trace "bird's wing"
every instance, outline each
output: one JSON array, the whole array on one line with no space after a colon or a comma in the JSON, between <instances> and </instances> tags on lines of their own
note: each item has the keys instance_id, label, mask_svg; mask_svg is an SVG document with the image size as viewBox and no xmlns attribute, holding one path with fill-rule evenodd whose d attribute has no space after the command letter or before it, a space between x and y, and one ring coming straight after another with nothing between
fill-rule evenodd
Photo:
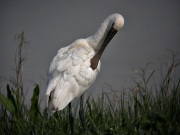
<instances>
[{"instance_id":1,"label":"bird's wing","mask_svg":"<svg viewBox=\"0 0 180 135\"><path fill-rule=\"evenodd\" d=\"M67 47L60 49L55 57L51 63L49 71L49 81L47 90L46 95L50 96L49 106L58 110L61 110L68 105L68 103L78 96L80 96L94 81L96 77L98 71L93 71L90 67L90 60L94 55L94 51L90 47L83 45L79 44L81 43L75 42L75 43Z\"/></svg>"}]
</instances>

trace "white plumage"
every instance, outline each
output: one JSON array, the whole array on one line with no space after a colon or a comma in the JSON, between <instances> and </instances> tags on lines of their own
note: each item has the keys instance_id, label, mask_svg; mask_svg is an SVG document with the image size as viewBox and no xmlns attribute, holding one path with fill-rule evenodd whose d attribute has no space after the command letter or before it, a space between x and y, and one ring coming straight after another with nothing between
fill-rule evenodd
<instances>
[{"instance_id":1,"label":"white plumage","mask_svg":"<svg viewBox=\"0 0 180 135\"><path fill-rule=\"evenodd\" d=\"M73 99L82 95L91 85L95 80L97 75L100 70L100 62L99 60L102 53L104 49L100 52L101 48L102 48L103 44L108 44L111 39L114 35L109 39L106 39L108 36L109 31L113 28L116 32L124 25L124 21L123 17L119 14L112 14L104 21L98 30L95 34L95 35L89 37L85 39L78 39L68 46L60 49L57 53L50 65L48 79L48 85L47 89L46 94L48 97L48 106L51 111L60 110L61 110L67 106ZM92 63L92 59L96 54L98 55L99 53L99 57L94 58L98 60L97 64ZM97 65L94 69L92 65L92 64ZM107 43L105 43L106 41L107 40Z\"/></svg>"}]
</instances>

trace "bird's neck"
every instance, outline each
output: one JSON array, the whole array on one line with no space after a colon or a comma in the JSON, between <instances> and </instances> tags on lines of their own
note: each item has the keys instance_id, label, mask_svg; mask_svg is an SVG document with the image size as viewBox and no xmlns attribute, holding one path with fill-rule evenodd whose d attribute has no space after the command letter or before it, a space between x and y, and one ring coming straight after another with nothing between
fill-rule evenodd
<instances>
[{"instance_id":1,"label":"bird's neck","mask_svg":"<svg viewBox=\"0 0 180 135\"><path fill-rule=\"evenodd\" d=\"M92 59L91 60L91 66L90 66L94 71L97 68L99 61L103 52L106 47L107 44L102 45L104 42L109 30L110 30L110 26L111 26L112 19L109 18L107 19L103 22L98 30L94 35L87 38L87 41L92 48L93 48L96 53Z\"/></svg>"},{"instance_id":2,"label":"bird's neck","mask_svg":"<svg viewBox=\"0 0 180 135\"><path fill-rule=\"evenodd\" d=\"M109 22L110 21L105 20L101 25L97 32L92 36L88 37L87 40L87 41L89 44L94 50L96 52L101 48L102 44L104 41L106 36L109 29L109 24L108 26Z\"/></svg>"}]
</instances>

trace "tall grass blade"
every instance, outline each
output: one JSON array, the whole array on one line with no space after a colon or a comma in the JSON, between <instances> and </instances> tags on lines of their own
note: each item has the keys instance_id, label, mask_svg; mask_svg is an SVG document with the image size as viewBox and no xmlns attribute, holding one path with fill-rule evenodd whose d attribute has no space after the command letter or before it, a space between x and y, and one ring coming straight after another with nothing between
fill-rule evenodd
<instances>
[{"instance_id":1,"label":"tall grass blade","mask_svg":"<svg viewBox=\"0 0 180 135\"><path fill-rule=\"evenodd\" d=\"M11 100L10 100L2 94L0 92L0 102L11 114L15 114L16 113L15 109L16 110L14 105Z\"/></svg>"},{"instance_id":2,"label":"tall grass blade","mask_svg":"<svg viewBox=\"0 0 180 135\"><path fill-rule=\"evenodd\" d=\"M13 94L12 95L13 90L11 90L9 85L7 85L7 98L12 102L14 106L16 111L17 111L17 105L16 100Z\"/></svg>"},{"instance_id":3,"label":"tall grass blade","mask_svg":"<svg viewBox=\"0 0 180 135\"><path fill-rule=\"evenodd\" d=\"M31 106L29 112L29 113L33 118L33 116L37 116L37 115L40 111L39 110L39 106L38 102L39 98L39 85L36 85L35 89L34 87L34 92L32 97L31 100Z\"/></svg>"}]
</instances>

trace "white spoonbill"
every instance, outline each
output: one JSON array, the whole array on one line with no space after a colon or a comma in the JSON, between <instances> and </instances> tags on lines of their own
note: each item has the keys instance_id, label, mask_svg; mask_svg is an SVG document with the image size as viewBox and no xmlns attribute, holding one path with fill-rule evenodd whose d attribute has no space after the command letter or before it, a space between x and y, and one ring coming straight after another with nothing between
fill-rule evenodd
<instances>
[{"instance_id":1,"label":"white spoonbill","mask_svg":"<svg viewBox=\"0 0 180 135\"><path fill-rule=\"evenodd\" d=\"M48 109L52 112L64 109L68 104L71 110L71 102L74 98L79 97L90 87L95 80L97 75L100 70L100 58L103 52L107 45L120 28L122 28L124 24L124 19L121 14L116 13L107 17L98 30L95 34L87 38L75 40L73 43L66 47L60 49L57 53L50 65L48 77L48 85L46 93L48 97ZM71 116L70 117L70 123L74 122ZM80 105L80 109L82 112L82 105ZM70 126L73 131L73 124ZM70 109L70 115L72 114ZM85 126L83 126L83 127L85 131ZM81 99L82 101L82 96Z\"/></svg>"}]
</instances>

